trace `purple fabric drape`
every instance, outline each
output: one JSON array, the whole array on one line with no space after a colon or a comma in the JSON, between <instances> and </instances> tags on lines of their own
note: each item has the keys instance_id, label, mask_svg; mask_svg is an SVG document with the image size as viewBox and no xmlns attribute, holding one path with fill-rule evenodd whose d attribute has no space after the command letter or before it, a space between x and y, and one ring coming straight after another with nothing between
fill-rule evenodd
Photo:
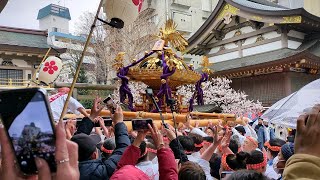
<instances>
[{"instance_id":1,"label":"purple fabric drape","mask_svg":"<svg viewBox=\"0 0 320 180\"><path fill-rule=\"evenodd\" d=\"M189 101L189 111L191 112L193 111L193 107L195 95L197 97L197 101L198 105L204 105L203 96L203 91L201 85L201 83L206 82L209 78L209 77L207 73L202 73L202 75L199 81L196 83L195 88L195 93L191 99Z\"/></svg>"},{"instance_id":2,"label":"purple fabric drape","mask_svg":"<svg viewBox=\"0 0 320 180\"><path fill-rule=\"evenodd\" d=\"M128 101L128 107L131 111L135 111L135 110L133 106L133 96L131 91L128 85L129 81L130 80L126 77L129 71L129 68L136 65L136 64L140 63L140 62L154 53L154 51L152 51L144 56L144 57L133 63L128 66L121 68L117 74L117 75L121 80L121 85L119 90L120 96L120 102L123 103L128 96L129 103Z\"/></svg>"},{"instance_id":3,"label":"purple fabric drape","mask_svg":"<svg viewBox=\"0 0 320 180\"><path fill-rule=\"evenodd\" d=\"M168 78L172 75L173 75L176 69L174 67L171 71L165 60L165 56L163 51L162 57L163 67L163 72L160 78L165 80L167 81L163 84L161 84L159 92L157 93L157 97L159 101L158 102L159 107L161 108L161 106L163 103L163 96L165 96L166 100L171 99L171 89L168 83ZM156 108L153 112L157 112Z\"/></svg>"},{"instance_id":4,"label":"purple fabric drape","mask_svg":"<svg viewBox=\"0 0 320 180\"><path fill-rule=\"evenodd\" d=\"M191 97L190 101L189 99L189 112L192 112L194 107L193 108L194 101L194 97Z\"/></svg>"}]
</instances>

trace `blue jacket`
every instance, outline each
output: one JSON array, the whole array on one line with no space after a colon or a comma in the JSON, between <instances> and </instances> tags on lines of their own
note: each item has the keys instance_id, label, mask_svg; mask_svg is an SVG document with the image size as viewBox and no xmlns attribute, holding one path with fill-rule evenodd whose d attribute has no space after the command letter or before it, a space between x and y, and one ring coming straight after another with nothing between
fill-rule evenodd
<instances>
[{"instance_id":1,"label":"blue jacket","mask_svg":"<svg viewBox=\"0 0 320 180\"><path fill-rule=\"evenodd\" d=\"M262 127L259 127L257 135L258 137L258 145L259 149L263 150L261 149L264 147L264 143L266 142L266 137L264 129L264 126L260 126ZM270 128L270 139L275 139L276 137L275 138L275 133L273 128Z\"/></svg>"},{"instance_id":2,"label":"blue jacket","mask_svg":"<svg viewBox=\"0 0 320 180\"><path fill-rule=\"evenodd\" d=\"M117 165L122 155L125 150L130 144L130 142L126 125L122 122L123 123L117 123L115 126L115 137L116 147L112 154L108 159L103 161L100 159L91 160L79 162L80 180L108 180L112 175L117 167ZM77 130L77 133L84 133L89 134L91 131L93 127L93 123L88 121L82 121Z\"/></svg>"}]
</instances>

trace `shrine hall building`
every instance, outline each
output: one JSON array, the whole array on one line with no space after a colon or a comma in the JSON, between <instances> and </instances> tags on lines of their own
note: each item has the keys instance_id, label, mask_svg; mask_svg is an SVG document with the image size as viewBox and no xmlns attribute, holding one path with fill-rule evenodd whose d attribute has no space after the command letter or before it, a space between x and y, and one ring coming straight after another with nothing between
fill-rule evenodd
<instances>
[{"instance_id":1,"label":"shrine hall building","mask_svg":"<svg viewBox=\"0 0 320 180\"><path fill-rule=\"evenodd\" d=\"M195 55L206 55L213 64L210 68L214 70L213 77L226 77L233 80L232 85L234 89L243 91L248 94L250 99L260 100L264 106L269 106L284 97L298 90L308 83L320 77L319 73L320 65L320 17L311 14L302 8L294 9L290 9L268 1L262 0L219 0L218 4L209 17L200 28L200 29L189 38L189 46L187 49L187 53Z\"/></svg>"}]
</instances>

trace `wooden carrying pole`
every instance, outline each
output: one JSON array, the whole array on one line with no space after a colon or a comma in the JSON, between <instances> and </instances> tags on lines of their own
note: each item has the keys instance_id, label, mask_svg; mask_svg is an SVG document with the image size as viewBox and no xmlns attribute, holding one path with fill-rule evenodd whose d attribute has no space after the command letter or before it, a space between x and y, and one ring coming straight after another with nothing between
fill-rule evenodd
<instances>
[{"instance_id":1,"label":"wooden carrying pole","mask_svg":"<svg viewBox=\"0 0 320 180\"><path fill-rule=\"evenodd\" d=\"M88 36L82 52L81 57L78 63L75 75L73 79L73 81L71 85L70 90L67 97L64 105L63 110L60 117L60 121L62 120L67 111L68 104L72 93L75 86L76 82L77 81L80 70L85 54L86 51L90 42L91 38L91 36L95 27L96 22L102 6L104 0L100 0L100 3L97 10L93 23L91 27L90 32Z\"/></svg>"},{"instance_id":2,"label":"wooden carrying pole","mask_svg":"<svg viewBox=\"0 0 320 180\"><path fill-rule=\"evenodd\" d=\"M245 125L245 124L246 123L239 118L235 121L225 121L221 119L205 119L193 120L189 120L191 126L195 127L197 123L199 127L207 127L210 123L215 126L221 125L219 124L222 123L222 125L235 126L236 124ZM124 123L126 124L128 131L131 131L132 129L132 124L131 120L125 120ZM158 119L159 120L153 120L153 124L157 126L159 130L161 128L162 120ZM174 122L171 118L171 120L165 120L165 123L169 124L174 127ZM178 128L182 127L183 123L179 123L177 126ZM69 115L68 114L69 118L73 118ZM73 116L75 117L74 114Z\"/></svg>"},{"instance_id":3,"label":"wooden carrying pole","mask_svg":"<svg viewBox=\"0 0 320 180\"><path fill-rule=\"evenodd\" d=\"M245 122L239 119L238 119L235 121L225 121L221 119L200 119L198 120L189 120L191 126L195 127L198 122L200 128L201 127L207 127L210 123L214 126L216 126L220 125L221 122L223 126L226 125L232 127L238 125L236 124L245 125ZM162 124L162 120L153 120L153 124L155 125L160 129ZM128 129L128 131L131 131L132 129L132 122L130 121L124 121ZM174 122L171 118L171 120L165 120L165 123L170 124L173 128L174 126ZM178 128L182 127L183 123L179 123L177 126L177 128Z\"/></svg>"},{"instance_id":4,"label":"wooden carrying pole","mask_svg":"<svg viewBox=\"0 0 320 180\"><path fill-rule=\"evenodd\" d=\"M236 120L235 115L229 114L206 113L190 113L191 117L191 119L222 119L225 121L234 121ZM141 112L135 112L123 111L124 119L129 119L144 118L161 119L159 113ZM173 113L175 114L174 116L178 124L179 123L184 123L189 119L189 114L177 114ZM163 113L164 120L174 119L172 113ZM100 115L106 117L111 115L109 110L103 110ZM86 110L88 111L86 112L90 114L90 110Z\"/></svg>"}]
</instances>

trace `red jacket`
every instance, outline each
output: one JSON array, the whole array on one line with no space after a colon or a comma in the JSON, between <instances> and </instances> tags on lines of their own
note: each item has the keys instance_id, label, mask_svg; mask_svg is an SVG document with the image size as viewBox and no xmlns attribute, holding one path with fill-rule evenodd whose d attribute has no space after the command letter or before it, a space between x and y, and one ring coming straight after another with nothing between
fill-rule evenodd
<instances>
[{"instance_id":1,"label":"red jacket","mask_svg":"<svg viewBox=\"0 0 320 180\"><path fill-rule=\"evenodd\" d=\"M121 179L136 180L149 180L148 176L140 170L139 169L135 167L140 156L140 150L139 148L132 145L125 150L125 151L118 164L118 170L114 173L110 179L113 180ZM175 160L175 158L171 149L167 148L162 148L157 151L157 152L159 167L159 179L162 180L178 180L177 166Z\"/></svg>"}]
</instances>

